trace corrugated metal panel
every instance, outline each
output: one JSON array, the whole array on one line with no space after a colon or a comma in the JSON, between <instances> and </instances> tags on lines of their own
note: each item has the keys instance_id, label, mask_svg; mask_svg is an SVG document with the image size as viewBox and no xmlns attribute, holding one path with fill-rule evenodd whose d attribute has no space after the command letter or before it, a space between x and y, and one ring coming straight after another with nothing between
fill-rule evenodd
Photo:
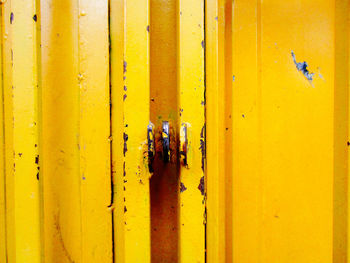
<instances>
[{"instance_id":1,"label":"corrugated metal panel","mask_svg":"<svg viewBox=\"0 0 350 263\"><path fill-rule=\"evenodd\" d=\"M314 262L348 263L348 189L349 103L349 2L344 0L240 1L218 0L117 0L75 1L1 0L1 46L0 169L0 262L206 262L210 263L231 262Z\"/></svg>"}]
</instances>

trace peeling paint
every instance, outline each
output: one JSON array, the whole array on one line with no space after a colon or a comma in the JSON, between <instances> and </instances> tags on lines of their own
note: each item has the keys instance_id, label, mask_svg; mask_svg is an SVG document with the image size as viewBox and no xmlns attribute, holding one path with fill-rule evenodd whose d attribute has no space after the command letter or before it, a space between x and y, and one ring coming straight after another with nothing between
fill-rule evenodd
<instances>
[{"instance_id":1,"label":"peeling paint","mask_svg":"<svg viewBox=\"0 0 350 263\"><path fill-rule=\"evenodd\" d=\"M123 73L125 74L127 71L127 63L124 59L123 64Z\"/></svg>"},{"instance_id":2,"label":"peeling paint","mask_svg":"<svg viewBox=\"0 0 350 263\"><path fill-rule=\"evenodd\" d=\"M204 172L205 162L205 124L202 128L200 135L200 148L199 148L201 151L201 167L203 172Z\"/></svg>"},{"instance_id":3,"label":"peeling paint","mask_svg":"<svg viewBox=\"0 0 350 263\"><path fill-rule=\"evenodd\" d=\"M310 73L307 68L308 66L307 62L297 62L296 59L295 55L293 51L291 51L291 53L294 63L295 64L297 69L302 72L305 77L311 82L312 82L314 74L315 73Z\"/></svg>"},{"instance_id":4,"label":"peeling paint","mask_svg":"<svg viewBox=\"0 0 350 263\"><path fill-rule=\"evenodd\" d=\"M124 157L127 151L127 144L128 136L125 132L123 135L124 145L123 151Z\"/></svg>"},{"instance_id":5,"label":"peeling paint","mask_svg":"<svg viewBox=\"0 0 350 263\"><path fill-rule=\"evenodd\" d=\"M181 181L180 186L180 191L181 193L185 191L186 189L187 191L187 189L183 183Z\"/></svg>"},{"instance_id":6,"label":"peeling paint","mask_svg":"<svg viewBox=\"0 0 350 263\"><path fill-rule=\"evenodd\" d=\"M204 176L202 176L200 180L200 182L198 186L198 188L203 196L205 195L205 189Z\"/></svg>"}]
</instances>

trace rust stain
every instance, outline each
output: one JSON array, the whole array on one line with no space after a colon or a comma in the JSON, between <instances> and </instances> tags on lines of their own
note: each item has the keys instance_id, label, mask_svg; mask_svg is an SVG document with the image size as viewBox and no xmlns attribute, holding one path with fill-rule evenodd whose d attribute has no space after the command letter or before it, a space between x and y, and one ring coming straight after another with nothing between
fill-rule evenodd
<instances>
[{"instance_id":1,"label":"rust stain","mask_svg":"<svg viewBox=\"0 0 350 263\"><path fill-rule=\"evenodd\" d=\"M198 186L198 188L203 196L205 195L205 187L204 176L202 176L200 180L200 182Z\"/></svg>"}]
</instances>

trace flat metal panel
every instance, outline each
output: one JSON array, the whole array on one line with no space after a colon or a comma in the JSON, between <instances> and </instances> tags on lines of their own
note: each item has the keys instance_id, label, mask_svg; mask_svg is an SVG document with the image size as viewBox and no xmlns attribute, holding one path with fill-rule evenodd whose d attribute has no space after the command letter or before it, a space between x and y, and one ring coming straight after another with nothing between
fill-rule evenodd
<instances>
[{"instance_id":1,"label":"flat metal panel","mask_svg":"<svg viewBox=\"0 0 350 263\"><path fill-rule=\"evenodd\" d=\"M348 193L347 188L348 166L348 68L349 36L347 31L349 11L347 1L291 1L287 3L279 1L235 1L231 8L227 1L207 1L206 13L207 62L206 66L207 82L207 168L208 196L207 252L209 262L326 262L347 262ZM220 218L220 212L214 216L212 211L219 211L223 208L225 216ZM225 260L219 250L226 246ZM224 180L226 187L219 186ZM231 126L233 131L228 135Z\"/></svg>"}]
</instances>

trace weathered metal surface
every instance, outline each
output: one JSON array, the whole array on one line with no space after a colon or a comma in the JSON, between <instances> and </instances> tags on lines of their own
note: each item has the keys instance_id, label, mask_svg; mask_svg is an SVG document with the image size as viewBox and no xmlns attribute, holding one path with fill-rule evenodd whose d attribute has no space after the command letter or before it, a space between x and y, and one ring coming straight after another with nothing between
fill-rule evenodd
<instances>
[{"instance_id":1,"label":"weathered metal surface","mask_svg":"<svg viewBox=\"0 0 350 263\"><path fill-rule=\"evenodd\" d=\"M227 262L340 263L349 262L348 171L349 121L349 2L344 0L239 1L221 0L111 0L81 1L2 0L1 11L0 173L0 262L107 262L197 262L220 263Z\"/></svg>"}]
</instances>

